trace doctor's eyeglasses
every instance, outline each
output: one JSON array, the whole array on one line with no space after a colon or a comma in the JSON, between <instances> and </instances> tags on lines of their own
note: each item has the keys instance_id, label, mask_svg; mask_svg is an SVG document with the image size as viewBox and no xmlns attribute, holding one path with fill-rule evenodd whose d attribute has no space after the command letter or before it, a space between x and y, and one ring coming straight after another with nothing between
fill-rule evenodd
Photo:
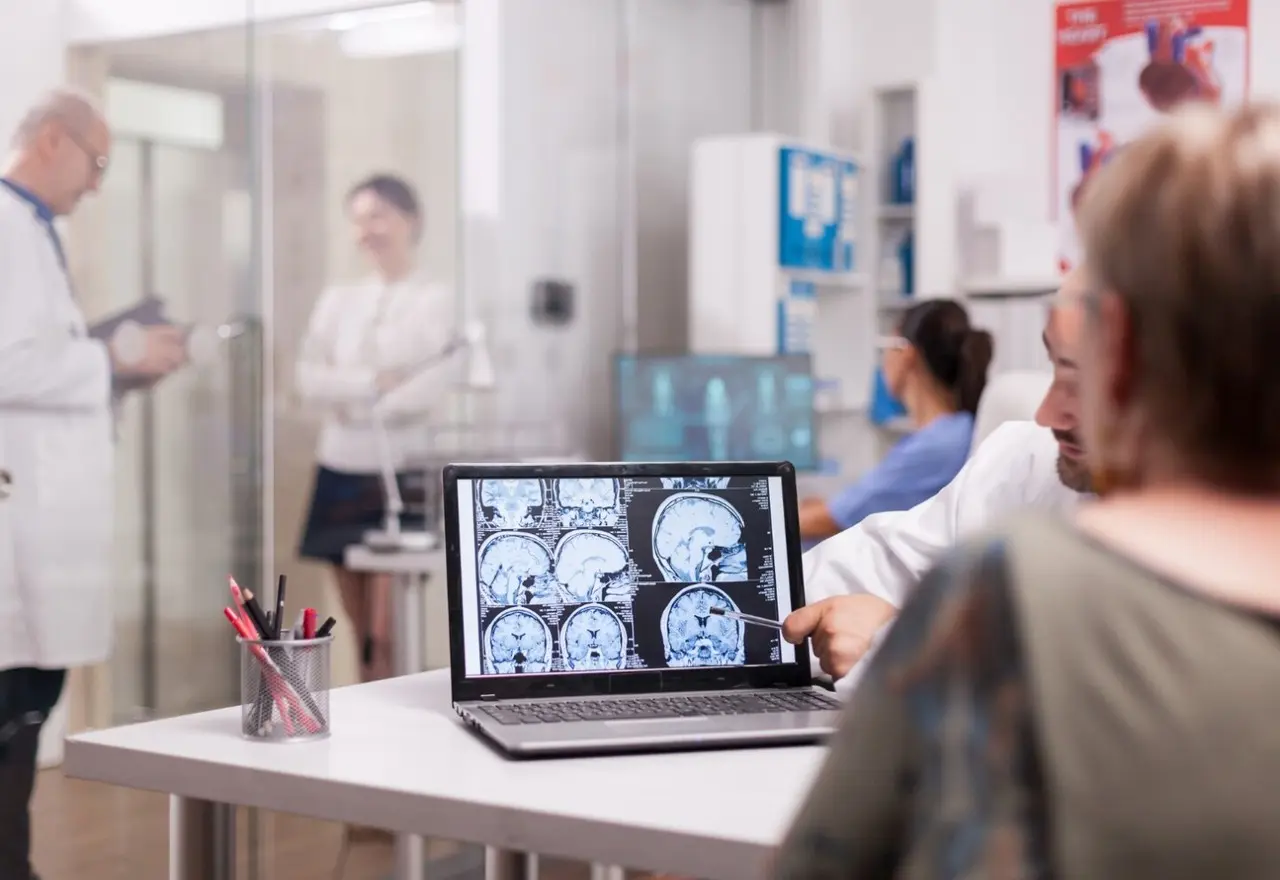
<instances>
[{"instance_id":1,"label":"doctor's eyeglasses","mask_svg":"<svg viewBox=\"0 0 1280 880\"><path fill-rule=\"evenodd\" d=\"M105 176L109 166L109 159L106 155L99 153L86 144L79 135L69 129L65 129L65 134L85 155L98 178Z\"/></svg>"}]
</instances>

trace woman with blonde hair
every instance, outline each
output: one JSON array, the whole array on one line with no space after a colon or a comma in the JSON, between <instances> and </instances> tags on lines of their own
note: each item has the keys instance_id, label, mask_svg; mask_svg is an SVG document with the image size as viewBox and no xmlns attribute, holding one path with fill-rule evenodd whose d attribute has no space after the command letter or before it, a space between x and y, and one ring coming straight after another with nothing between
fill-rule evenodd
<instances>
[{"instance_id":1,"label":"woman with blonde hair","mask_svg":"<svg viewBox=\"0 0 1280 880\"><path fill-rule=\"evenodd\" d=\"M1280 108L1255 105L1226 114L1201 106L1184 111L1118 153L1090 186L1078 215L1091 283L1077 304L1083 332L1078 357L1084 445L1098 499L1064 520L1028 516L962 548L932 572L906 606L855 696L832 752L773 865L778 878L1086 878L1092 880L1269 880L1280 875L1280 614L1280 369L1274 339L1280 324Z\"/></svg>"}]
</instances>

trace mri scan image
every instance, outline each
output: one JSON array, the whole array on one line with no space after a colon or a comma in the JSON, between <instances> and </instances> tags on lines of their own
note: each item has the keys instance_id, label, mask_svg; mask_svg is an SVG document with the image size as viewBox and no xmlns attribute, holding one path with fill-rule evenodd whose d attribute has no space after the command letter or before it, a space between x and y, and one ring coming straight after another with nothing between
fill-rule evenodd
<instances>
[{"instance_id":1,"label":"mri scan image","mask_svg":"<svg viewBox=\"0 0 1280 880\"><path fill-rule=\"evenodd\" d=\"M730 477L662 477L661 481L663 488L670 489L690 490L707 489L723 489L729 487Z\"/></svg>"},{"instance_id":2,"label":"mri scan image","mask_svg":"<svg viewBox=\"0 0 1280 880\"><path fill-rule=\"evenodd\" d=\"M564 478L554 482L555 499L560 509L562 526L573 528L583 528L599 526L615 526L618 520L618 507L620 491L619 481L609 478Z\"/></svg>"},{"instance_id":3,"label":"mri scan image","mask_svg":"<svg viewBox=\"0 0 1280 880\"><path fill-rule=\"evenodd\" d=\"M625 628L620 618L605 605L591 604L576 609L565 619L561 631L561 654L567 669L575 671L616 670L624 668L627 640Z\"/></svg>"},{"instance_id":4,"label":"mri scan image","mask_svg":"<svg viewBox=\"0 0 1280 880\"><path fill-rule=\"evenodd\" d=\"M695 585L682 590L675 595L662 614L661 625L666 661L671 667L745 665L744 638L744 624L737 620L711 614L711 607L718 607L737 612L739 608L724 591L711 586Z\"/></svg>"},{"instance_id":5,"label":"mri scan image","mask_svg":"<svg viewBox=\"0 0 1280 880\"><path fill-rule=\"evenodd\" d=\"M662 503L655 516L652 532L652 545L655 559L665 579L674 582L713 582L746 580L748 575L746 549L742 539L744 523L740 513L727 501L715 495L680 493L672 496Z\"/></svg>"},{"instance_id":6,"label":"mri scan image","mask_svg":"<svg viewBox=\"0 0 1280 880\"><path fill-rule=\"evenodd\" d=\"M562 594L571 602L625 601L630 598L633 585L629 573L629 556L621 541L609 533L593 530L581 530L566 534L557 545L554 556L554 573Z\"/></svg>"},{"instance_id":7,"label":"mri scan image","mask_svg":"<svg viewBox=\"0 0 1280 880\"><path fill-rule=\"evenodd\" d=\"M482 598L490 605L520 605L553 603L562 601L562 594L553 572L551 552L541 540L534 536L517 532L505 532L492 535L481 544L478 554L478 571Z\"/></svg>"},{"instance_id":8,"label":"mri scan image","mask_svg":"<svg viewBox=\"0 0 1280 880\"><path fill-rule=\"evenodd\" d=\"M544 502L541 481L534 479L487 479L481 481L478 488L479 502L486 522L501 528L514 529L537 525Z\"/></svg>"},{"instance_id":9,"label":"mri scan image","mask_svg":"<svg viewBox=\"0 0 1280 880\"><path fill-rule=\"evenodd\" d=\"M549 627L538 615L524 608L510 608L497 615L489 625L484 637L485 655L484 665L486 674L514 674L551 672L552 650L552 635Z\"/></svg>"}]
</instances>

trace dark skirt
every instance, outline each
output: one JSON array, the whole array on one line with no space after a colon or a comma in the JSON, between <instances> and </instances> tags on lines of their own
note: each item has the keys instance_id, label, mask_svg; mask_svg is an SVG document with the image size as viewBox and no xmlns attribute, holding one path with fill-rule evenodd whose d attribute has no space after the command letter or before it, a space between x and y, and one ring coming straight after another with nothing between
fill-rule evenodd
<instances>
[{"instance_id":1,"label":"dark skirt","mask_svg":"<svg viewBox=\"0 0 1280 880\"><path fill-rule=\"evenodd\" d=\"M383 527L385 500L380 476L376 474L341 472L322 466L317 467L312 498L298 553L303 558L329 562L342 567L346 547L361 543L366 532ZM422 509L424 497L421 474L398 473L397 481L405 508L401 515L401 526L408 530L421 530L425 525Z\"/></svg>"}]
</instances>

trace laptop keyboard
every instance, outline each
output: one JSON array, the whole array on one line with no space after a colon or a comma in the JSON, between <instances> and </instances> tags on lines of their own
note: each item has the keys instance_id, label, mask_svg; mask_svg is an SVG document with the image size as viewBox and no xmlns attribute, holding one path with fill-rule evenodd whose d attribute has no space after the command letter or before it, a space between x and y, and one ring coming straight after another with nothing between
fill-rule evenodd
<instances>
[{"instance_id":1,"label":"laptop keyboard","mask_svg":"<svg viewBox=\"0 0 1280 880\"><path fill-rule=\"evenodd\" d=\"M687 695L677 696L588 699L527 702L509 702L477 708L503 725L595 721L640 720L689 717L739 715L822 710L839 710L843 705L836 699L817 691L796 690L761 693Z\"/></svg>"}]
</instances>

